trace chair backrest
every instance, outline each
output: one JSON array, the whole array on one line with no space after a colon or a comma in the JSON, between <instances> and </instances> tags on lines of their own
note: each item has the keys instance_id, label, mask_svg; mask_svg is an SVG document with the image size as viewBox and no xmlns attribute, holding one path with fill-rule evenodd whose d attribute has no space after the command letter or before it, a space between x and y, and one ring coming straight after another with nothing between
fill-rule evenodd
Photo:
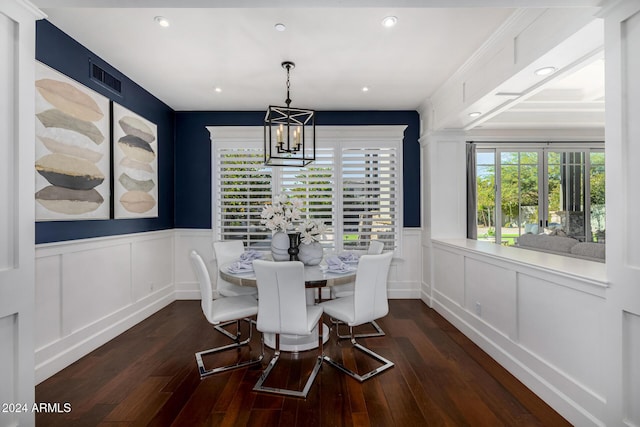
<instances>
[{"instance_id":1,"label":"chair backrest","mask_svg":"<svg viewBox=\"0 0 640 427\"><path fill-rule=\"evenodd\" d=\"M308 325L304 273L304 266L302 262L296 261L275 262L263 260L255 260L253 264L258 288L258 304L257 327L260 332L305 335L309 335Z\"/></svg>"},{"instance_id":2,"label":"chair backrest","mask_svg":"<svg viewBox=\"0 0 640 427\"><path fill-rule=\"evenodd\" d=\"M383 251L384 247L384 243L378 240L371 240L368 247L367 254L381 254Z\"/></svg>"},{"instance_id":3,"label":"chair backrest","mask_svg":"<svg viewBox=\"0 0 640 427\"><path fill-rule=\"evenodd\" d=\"M231 240L229 241L218 241L213 243L214 251L216 259L218 275L217 280L217 290L228 288L232 288L234 285L220 277L220 267L226 263L238 260L244 251L244 245L242 241L238 240Z\"/></svg>"},{"instance_id":4,"label":"chair backrest","mask_svg":"<svg viewBox=\"0 0 640 427\"><path fill-rule=\"evenodd\" d=\"M385 316L388 312L388 301L387 290L388 274L393 253L392 251L381 254L373 255L362 255L359 260L354 289L354 325L363 324Z\"/></svg>"},{"instance_id":5,"label":"chair backrest","mask_svg":"<svg viewBox=\"0 0 640 427\"><path fill-rule=\"evenodd\" d=\"M190 254L190 258L193 268L198 280L201 294L201 305L204 315L209 321L212 309L212 300L213 302L212 288L209 274L204 261L197 251L192 250Z\"/></svg>"}]
</instances>

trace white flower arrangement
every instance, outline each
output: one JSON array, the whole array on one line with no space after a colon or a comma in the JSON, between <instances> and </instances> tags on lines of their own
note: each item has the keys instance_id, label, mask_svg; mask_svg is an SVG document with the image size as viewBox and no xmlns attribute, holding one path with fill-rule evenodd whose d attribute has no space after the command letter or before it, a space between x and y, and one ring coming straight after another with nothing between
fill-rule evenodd
<instances>
[{"instance_id":1,"label":"white flower arrangement","mask_svg":"<svg viewBox=\"0 0 640 427\"><path fill-rule=\"evenodd\" d=\"M286 232L294 228L293 221L299 221L301 217L301 212L303 204L302 200L297 198L290 198L285 194L276 195L271 204L265 204L261 214L261 223L267 228L272 231L279 231Z\"/></svg>"},{"instance_id":2,"label":"white flower arrangement","mask_svg":"<svg viewBox=\"0 0 640 427\"><path fill-rule=\"evenodd\" d=\"M306 244L310 244L314 242L318 242L324 234L326 232L327 228L324 222L318 219L306 219L298 226L297 230L301 232L301 243Z\"/></svg>"}]
</instances>

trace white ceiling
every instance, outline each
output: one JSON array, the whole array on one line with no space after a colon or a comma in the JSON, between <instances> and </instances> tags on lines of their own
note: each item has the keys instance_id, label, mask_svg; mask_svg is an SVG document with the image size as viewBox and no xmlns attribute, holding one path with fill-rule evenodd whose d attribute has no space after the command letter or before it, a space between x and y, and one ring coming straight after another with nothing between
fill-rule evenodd
<instances>
[{"instance_id":1,"label":"white ceiling","mask_svg":"<svg viewBox=\"0 0 640 427\"><path fill-rule=\"evenodd\" d=\"M344 7L344 0L330 0L312 8L313 1L273 1L274 7L254 7L261 2L249 0L218 1L215 8L202 8L207 2L200 0L172 1L36 0L51 22L175 110L265 110L267 105L284 105L286 72L280 65L283 60L295 61L296 66L291 75L291 105L319 110L383 110L416 109L459 68L514 11L512 7L550 4L576 6L593 5L594 1L580 0L535 1L497 0L481 2L492 7L474 7L480 2L468 0L433 1L427 0L396 1L374 0L360 0L350 2L376 7ZM515 107L482 123L482 127L513 128L523 121L544 122L554 119L549 114L559 108L589 111L586 102L603 109L602 68L596 65L581 75L548 86ZM398 16L398 25L385 29L380 22L387 15ZM155 24L154 16L165 16L171 23L167 29ZM273 26L277 23L285 23L287 30L279 33ZM178 3L182 8L167 8ZM368 92L361 91L363 86L370 87ZM148 7L152 3L165 8ZM444 4L458 7L443 8Z\"/></svg>"},{"instance_id":2,"label":"white ceiling","mask_svg":"<svg viewBox=\"0 0 640 427\"><path fill-rule=\"evenodd\" d=\"M597 58L592 58L573 72L553 79L538 89L534 94L519 101L503 112L482 122L477 128L496 129L604 129L605 112L604 97L604 60L601 54Z\"/></svg>"}]
</instances>

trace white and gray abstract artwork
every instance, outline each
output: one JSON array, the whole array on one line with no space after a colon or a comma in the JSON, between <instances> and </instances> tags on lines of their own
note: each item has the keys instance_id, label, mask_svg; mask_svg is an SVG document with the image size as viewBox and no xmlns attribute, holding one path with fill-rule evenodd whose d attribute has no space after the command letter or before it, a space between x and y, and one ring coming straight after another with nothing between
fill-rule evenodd
<instances>
[{"instance_id":1,"label":"white and gray abstract artwork","mask_svg":"<svg viewBox=\"0 0 640 427\"><path fill-rule=\"evenodd\" d=\"M157 126L153 123L119 105L114 103L113 108L114 122L113 126L114 138L114 194L115 200L114 213L117 218L157 217L158 212L157 133Z\"/></svg>"},{"instance_id":2,"label":"white and gray abstract artwork","mask_svg":"<svg viewBox=\"0 0 640 427\"><path fill-rule=\"evenodd\" d=\"M109 100L66 76L36 61L36 130L36 160L35 164L36 178L36 220L108 219L110 215L110 169Z\"/></svg>"}]
</instances>

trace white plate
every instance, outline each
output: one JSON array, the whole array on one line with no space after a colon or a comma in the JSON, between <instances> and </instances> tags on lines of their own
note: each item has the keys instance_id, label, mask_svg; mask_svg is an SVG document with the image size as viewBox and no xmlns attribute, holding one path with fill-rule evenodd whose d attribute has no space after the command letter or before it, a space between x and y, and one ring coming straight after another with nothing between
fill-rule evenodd
<instances>
[{"instance_id":1,"label":"white plate","mask_svg":"<svg viewBox=\"0 0 640 427\"><path fill-rule=\"evenodd\" d=\"M348 268L336 270L330 269L325 270L330 273L342 274L352 272L356 270L356 269L352 267L348 267Z\"/></svg>"},{"instance_id":2,"label":"white plate","mask_svg":"<svg viewBox=\"0 0 640 427\"><path fill-rule=\"evenodd\" d=\"M232 274L251 273L255 270L252 269L242 269L236 270L238 269L227 268L227 271Z\"/></svg>"}]
</instances>

